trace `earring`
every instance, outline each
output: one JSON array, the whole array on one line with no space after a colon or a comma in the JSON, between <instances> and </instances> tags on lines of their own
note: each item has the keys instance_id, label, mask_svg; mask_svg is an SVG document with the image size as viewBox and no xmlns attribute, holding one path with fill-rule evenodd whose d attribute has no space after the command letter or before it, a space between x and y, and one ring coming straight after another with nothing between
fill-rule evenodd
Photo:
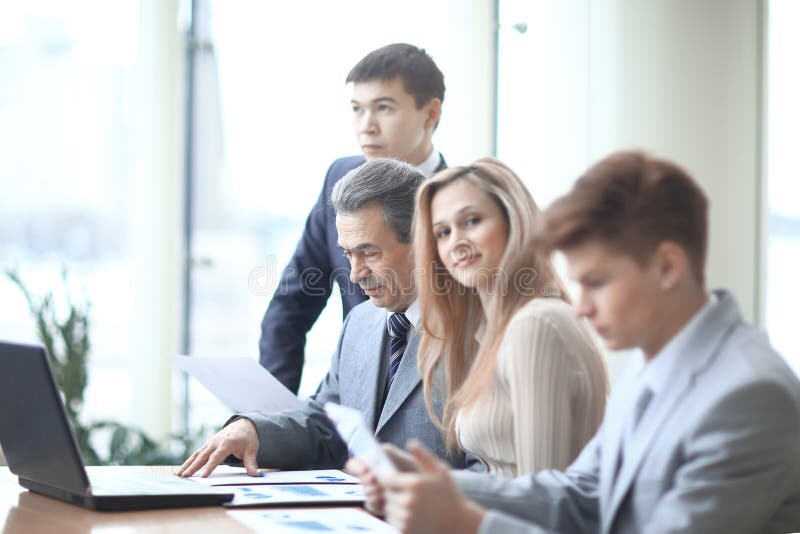
<instances>
[{"instance_id":1,"label":"earring","mask_svg":"<svg viewBox=\"0 0 800 534\"><path fill-rule=\"evenodd\" d=\"M672 284L669 281L665 280L661 282L661 288L663 291L667 291L671 289L672 288Z\"/></svg>"}]
</instances>

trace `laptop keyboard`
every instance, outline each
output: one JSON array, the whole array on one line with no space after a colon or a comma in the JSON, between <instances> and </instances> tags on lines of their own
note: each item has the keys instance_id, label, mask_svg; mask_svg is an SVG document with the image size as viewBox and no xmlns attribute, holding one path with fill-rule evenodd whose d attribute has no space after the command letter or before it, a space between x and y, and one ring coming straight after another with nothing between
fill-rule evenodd
<instances>
[{"instance_id":1,"label":"laptop keyboard","mask_svg":"<svg viewBox=\"0 0 800 534\"><path fill-rule=\"evenodd\" d=\"M92 494L97 496L104 495L155 495L178 494L209 493L209 488L176 476L160 475L147 472L128 472L121 470L114 470L110 471L90 472L88 474L92 489Z\"/></svg>"}]
</instances>

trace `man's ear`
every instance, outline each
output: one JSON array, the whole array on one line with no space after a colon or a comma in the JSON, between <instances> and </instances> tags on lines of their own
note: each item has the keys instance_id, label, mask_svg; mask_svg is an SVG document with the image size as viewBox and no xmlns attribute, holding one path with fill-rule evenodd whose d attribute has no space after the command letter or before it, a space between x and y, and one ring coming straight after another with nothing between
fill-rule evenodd
<instances>
[{"instance_id":1,"label":"man's ear","mask_svg":"<svg viewBox=\"0 0 800 534\"><path fill-rule=\"evenodd\" d=\"M688 257L683 247L670 239L659 244L655 252L654 257L658 271L661 288L666 291L672 289L682 281L687 274L689 268Z\"/></svg>"},{"instance_id":2,"label":"man's ear","mask_svg":"<svg viewBox=\"0 0 800 534\"><path fill-rule=\"evenodd\" d=\"M424 109L426 110L427 116L425 123L425 128L432 130L436 125L439 120L441 115L441 111L442 101L437 98L432 98L429 102L425 104Z\"/></svg>"}]
</instances>

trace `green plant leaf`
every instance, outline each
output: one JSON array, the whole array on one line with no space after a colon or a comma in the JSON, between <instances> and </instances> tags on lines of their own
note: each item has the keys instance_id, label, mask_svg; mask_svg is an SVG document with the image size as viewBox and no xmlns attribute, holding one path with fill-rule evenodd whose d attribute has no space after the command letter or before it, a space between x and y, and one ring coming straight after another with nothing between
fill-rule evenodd
<instances>
[{"instance_id":1,"label":"green plant leaf","mask_svg":"<svg viewBox=\"0 0 800 534\"><path fill-rule=\"evenodd\" d=\"M202 443L209 432L205 426L186 435L171 435L162 447L139 428L124 425L116 421L106 420L96 421L86 425L81 424L79 418L83 405L84 395L88 380L88 359L90 351L90 326L89 313L92 306L85 296L81 301L74 301L67 290L68 269L64 265L61 275L61 287L68 310L66 318L62 321L56 312L55 297L52 289L39 298L30 292L16 269L6 269L5 274L22 292L35 322L37 334L47 352L54 379L62 395L67 415L83 460L88 465L120 464L125 465L179 465ZM103 455L95 448L95 444L103 441L103 437L108 438L108 450Z\"/></svg>"}]
</instances>

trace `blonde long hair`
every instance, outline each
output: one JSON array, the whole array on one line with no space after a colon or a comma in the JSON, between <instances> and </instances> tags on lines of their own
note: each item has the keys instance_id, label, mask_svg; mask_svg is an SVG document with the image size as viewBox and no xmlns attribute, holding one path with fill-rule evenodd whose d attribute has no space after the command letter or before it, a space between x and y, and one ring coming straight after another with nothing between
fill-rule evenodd
<instances>
[{"instance_id":1,"label":"blonde long hair","mask_svg":"<svg viewBox=\"0 0 800 534\"><path fill-rule=\"evenodd\" d=\"M418 354L419 371L424 381L424 393L430 418L443 430L448 450L453 451L458 447L454 418L458 411L471 405L485 389L496 368L498 352L507 325L519 309L537 296L556 296L568 301L563 285L557 276L548 257L540 253L535 242L540 223L541 213L523 182L511 169L498 160L486 157L468 166L447 168L423 183L418 191L412 231L417 273L419 277L418 289L423 335ZM508 225L508 240L498 267L490 278L489 297L485 311L475 290L462 285L449 274L439 256L432 229L431 202L437 191L458 180L465 180L485 191L502 209ZM443 407L441 420L433 408L433 383L441 369ZM480 345L474 335L485 321L486 330Z\"/></svg>"}]
</instances>

